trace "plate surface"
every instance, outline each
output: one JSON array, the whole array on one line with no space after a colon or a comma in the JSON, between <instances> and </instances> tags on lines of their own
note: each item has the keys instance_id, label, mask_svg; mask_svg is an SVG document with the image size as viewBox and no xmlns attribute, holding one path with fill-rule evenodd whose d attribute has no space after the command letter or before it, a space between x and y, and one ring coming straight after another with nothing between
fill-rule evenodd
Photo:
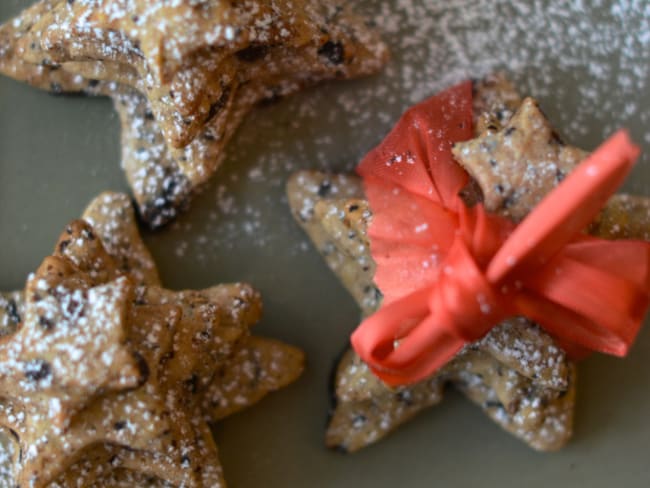
<instances>
[{"instance_id":1,"label":"plate surface","mask_svg":"<svg viewBox=\"0 0 650 488\"><path fill-rule=\"evenodd\" d=\"M508 71L524 93L538 97L544 109L568 140L589 150L618 126L627 126L646 151L626 190L650 195L650 5L646 2L625 0L581 2L462 0L372 0L354 2L383 29L394 56L383 75L363 80L322 85L252 113L230 145L226 165L185 214L170 227L146 237L169 288L198 288L225 281L249 281L264 293L265 316L257 332L301 346L308 354L308 370L298 383L219 425L215 432L229 485L236 488L283 487L354 487L497 486L646 487L650 485L650 328L643 331L630 356L625 361L596 355L580 365L575 439L560 453L538 454L502 431L471 404L451 391L443 404L425 413L379 444L348 457L324 449L323 436L328 407L328 378L334 361L358 319L358 309L290 218L283 187L290 171L310 167L349 172L363 154L379 142L407 106L464 77L478 76L497 68ZM52 96L0 77L0 290L21 289L27 276L51 250L62 228L101 190L127 190L119 165L119 122L108 99ZM1 0L0 20L8 19L29 4L30 0Z\"/></svg>"}]
</instances>

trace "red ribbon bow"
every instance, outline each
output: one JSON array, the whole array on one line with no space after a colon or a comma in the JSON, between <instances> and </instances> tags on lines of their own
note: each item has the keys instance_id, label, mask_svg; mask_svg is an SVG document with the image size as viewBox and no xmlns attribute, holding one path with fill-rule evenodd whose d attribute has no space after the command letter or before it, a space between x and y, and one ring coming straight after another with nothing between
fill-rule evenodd
<instances>
[{"instance_id":1,"label":"red ribbon bow","mask_svg":"<svg viewBox=\"0 0 650 488\"><path fill-rule=\"evenodd\" d=\"M375 281L385 298L382 308L359 326L352 336L353 347L374 373L389 385L409 384L426 378L450 360L466 344L480 339L505 318L521 315L536 321L572 354L589 349L620 356L626 355L638 332L650 300L650 244L636 240L608 241L584 235L584 230L628 174L640 152L624 131L618 132L575 169L517 226L502 217L486 212L481 204L468 209L458 194L468 181L467 173L454 161L451 151L452 144L472 137L472 83L464 82L410 109L381 145L368 154L358 167L374 215L369 230L372 254L377 266Z\"/></svg>"}]
</instances>

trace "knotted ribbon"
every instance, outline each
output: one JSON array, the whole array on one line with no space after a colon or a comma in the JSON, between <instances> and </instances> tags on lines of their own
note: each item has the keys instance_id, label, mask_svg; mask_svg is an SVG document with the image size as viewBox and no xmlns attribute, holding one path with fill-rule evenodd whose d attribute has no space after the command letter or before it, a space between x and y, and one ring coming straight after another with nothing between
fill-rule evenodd
<instances>
[{"instance_id":1,"label":"knotted ribbon","mask_svg":"<svg viewBox=\"0 0 650 488\"><path fill-rule=\"evenodd\" d=\"M544 328L570 354L577 355L587 350L622 356L627 353L636 336L650 301L650 243L629 240L609 241L585 235L584 230L629 173L640 151L621 130L589 156L517 226L505 218L487 212L481 204L469 208L458 195L468 181L468 174L452 159L452 144L472 138L472 83L464 82L410 109L381 145L368 154L358 167L374 217L368 231L376 267L375 282L385 297L381 309L361 323L352 336L352 346L378 377L393 387L425 379L453 358L465 344L479 340L501 321L511 316L526 316Z\"/></svg>"}]
</instances>

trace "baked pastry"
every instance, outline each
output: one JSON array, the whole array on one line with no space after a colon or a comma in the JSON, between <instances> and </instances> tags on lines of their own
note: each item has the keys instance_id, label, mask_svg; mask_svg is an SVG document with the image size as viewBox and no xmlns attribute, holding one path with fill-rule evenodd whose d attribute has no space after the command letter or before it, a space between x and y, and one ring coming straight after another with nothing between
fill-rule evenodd
<instances>
[{"instance_id":1,"label":"baked pastry","mask_svg":"<svg viewBox=\"0 0 650 488\"><path fill-rule=\"evenodd\" d=\"M302 372L304 358L300 350L273 340L251 336L248 329L260 318L261 304L259 294L246 284L220 285L200 291L170 291L161 287L155 266L138 233L129 199L125 195L105 193L88 206L82 220L72 222L63 233L54 252L28 280L25 291L0 297L0 352L1 385L0 426L11 442L14 483L21 486L226 486L208 424L254 403L267 393L293 382Z\"/></svg>"},{"instance_id":2,"label":"baked pastry","mask_svg":"<svg viewBox=\"0 0 650 488\"><path fill-rule=\"evenodd\" d=\"M0 28L0 72L56 93L82 92L115 96L118 109L124 102L124 92L130 93L129 107L121 111L125 141L132 137L133 107L147 115L147 129L154 141L140 141L140 147L147 149L134 160L126 153L124 162L135 197L146 221L154 227L164 224L198 187L216 171L224 156L224 147L247 112L259 101L277 98L324 79L357 77L380 70L387 57L386 47L364 21L352 14L346 1L287 0L231 2L185 0L172 5L162 2L113 0L101 2L76 2L42 0ZM177 174L183 174L183 183L179 185Z\"/></svg>"},{"instance_id":3,"label":"baked pastry","mask_svg":"<svg viewBox=\"0 0 650 488\"><path fill-rule=\"evenodd\" d=\"M445 385L452 384L484 410L490 418L535 449L554 450L563 446L571 436L576 382L576 368L563 349L538 325L522 317L514 317L496 326L482 339L463 348L452 361L425 379L409 385L391 388L381 381L351 348L344 353L333 376L333 407L326 435L326 445L349 453L377 441L422 410L441 401ZM560 171L569 172L585 153L563 144L532 99L522 101L512 85L500 74L474 83L473 99L475 139L455 145L454 153L473 178L461 193L467 205L483 200L485 207L514 219L520 219L550 190L562 179ZM376 265L371 255L368 228L372 215L360 178L355 175L328 174L312 171L301 171L292 176L286 188L293 215L359 305L363 316L369 316L379 309L383 296L373 281ZM621 195L613 197L591 228L599 236L648 239L650 235L650 199ZM535 178L521 178L521 160L531 165ZM539 171L543 151L545 171ZM554 163L557 171L546 171Z\"/></svg>"}]
</instances>

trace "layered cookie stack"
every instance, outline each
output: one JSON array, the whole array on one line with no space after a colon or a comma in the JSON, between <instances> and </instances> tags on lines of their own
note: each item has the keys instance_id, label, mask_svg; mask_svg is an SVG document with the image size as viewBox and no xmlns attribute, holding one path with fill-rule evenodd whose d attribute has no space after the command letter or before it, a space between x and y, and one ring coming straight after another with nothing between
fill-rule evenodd
<instances>
[{"instance_id":1,"label":"layered cookie stack","mask_svg":"<svg viewBox=\"0 0 650 488\"><path fill-rule=\"evenodd\" d=\"M259 294L247 284L220 285L200 291L170 291L161 287L156 268L139 236L128 196L105 193L92 203L81 220L69 224L53 252L30 278L24 291L0 297L0 323L3 337L0 341L0 426L10 440L15 486L173 486L214 487L225 486L209 424L250 405L268 393L295 380L304 368L301 351L276 341L250 335L249 327L260 319L261 305Z\"/></svg>"},{"instance_id":2,"label":"layered cookie stack","mask_svg":"<svg viewBox=\"0 0 650 488\"><path fill-rule=\"evenodd\" d=\"M576 381L575 366L549 335L529 320L518 317L506 321L494 328L480 341L468 345L449 363L429 378L413 385L391 389L374 376L366 364L350 349L344 354L334 376L334 407L326 438L328 446L346 451L354 451L375 442L422 410L441 401L445 384L454 385L482 408L493 420L535 449L554 450L564 445L571 435ZM468 205L482 201L486 209L517 221L521 219L585 157L585 152L566 145L552 128L535 101L529 98L522 100L512 85L500 75L474 83L474 125L477 138L454 146L454 156L473 178L461 194ZM375 313L383 297L373 282L375 268L367 232L372 215L359 178L351 175L330 175L308 171L295 174L288 184L289 201L295 217L358 303L364 316ZM592 226L593 233L604 237L650 239L650 200L638 197L615 196Z\"/></svg>"},{"instance_id":3,"label":"layered cookie stack","mask_svg":"<svg viewBox=\"0 0 650 488\"><path fill-rule=\"evenodd\" d=\"M183 207L189 196L213 174L223 159L225 146L248 111L259 101L277 98L324 79L357 77L377 71L386 62L387 52L385 46L360 18L351 13L345 1L288 0L228 2L213 0L171 2L140 0L110 0L91 2L56 0L43 0L0 28L0 72L54 93L81 92L113 96L122 121L123 165L143 219L152 227L163 225Z\"/></svg>"}]
</instances>

